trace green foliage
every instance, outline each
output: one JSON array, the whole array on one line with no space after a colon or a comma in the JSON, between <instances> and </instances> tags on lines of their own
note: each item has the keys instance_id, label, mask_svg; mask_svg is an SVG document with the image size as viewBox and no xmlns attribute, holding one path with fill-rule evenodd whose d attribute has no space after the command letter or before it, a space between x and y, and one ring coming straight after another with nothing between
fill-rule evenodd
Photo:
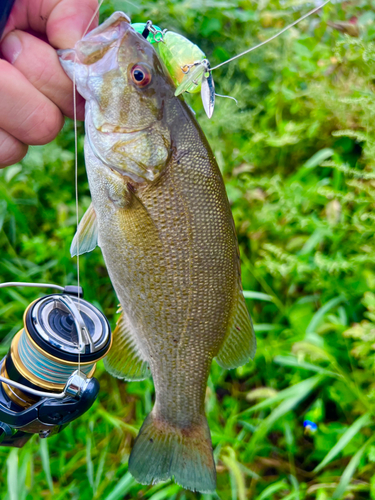
<instances>
[{"instance_id":1,"label":"green foliage","mask_svg":"<svg viewBox=\"0 0 375 500\"><path fill-rule=\"evenodd\" d=\"M14 499L163 499L282 500L375 499L375 446L373 440L375 409L375 245L373 236L375 199L375 53L374 2L361 0L352 6L349 2L329 4L321 12L259 50L213 73L218 92L236 97L239 103L219 98L211 122L205 118L199 96L188 96L223 171L241 247L243 283L259 342L255 361L234 371L223 371L214 361L209 381L206 406L218 468L218 495L193 495L170 482L148 487L137 484L127 472L127 461L136 433L153 403L153 382L124 383L110 377L99 362L100 396L90 411L47 442L34 437L22 450L0 449L0 498ZM59 137L49 146L32 148L23 162L0 172L0 274L3 281L32 281L65 284L76 282L76 262L70 258L69 249L76 225L74 190L74 141L72 124L68 121ZM312 7L303 1L252 0L163 0L135 3L128 0L115 0L102 6L102 19L118 8L131 14L133 22L152 21L186 36L202 48L214 65L265 39ZM99 249L80 258L80 278L89 300L102 309L114 324L117 303ZM1 352L6 353L15 332L21 327L23 310L36 296L35 290L4 289L0 294ZM79 127L79 183L80 217L90 203L82 153L83 127ZM356 16L361 34L356 39L329 27L326 22L348 21ZM304 419L316 422L319 428L313 435L303 428Z\"/></svg>"}]
</instances>

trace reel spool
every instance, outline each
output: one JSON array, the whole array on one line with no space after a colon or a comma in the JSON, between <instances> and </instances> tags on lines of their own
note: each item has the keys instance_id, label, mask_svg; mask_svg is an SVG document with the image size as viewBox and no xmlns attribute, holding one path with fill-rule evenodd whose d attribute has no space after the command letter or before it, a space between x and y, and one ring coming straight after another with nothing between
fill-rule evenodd
<instances>
[{"instance_id":1,"label":"reel spool","mask_svg":"<svg viewBox=\"0 0 375 500\"><path fill-rule=\"evenodd\" d=\"M13 338L9 352L0 363L0 446L23 446L33 433L38 433L42 438L61 431L63 427L89 409L95 400L99 390L99 383L93 376L96 366L96 362L105 356L111 347L111 331L106 317L95 307L81 298L83 294L82 289L74 286L42 285L27 283L3 283L0 287L19 286L47 287L56 288L62 292L46 296L32 302L25 311L23 328Z\"/></svg>"}]
</instances>

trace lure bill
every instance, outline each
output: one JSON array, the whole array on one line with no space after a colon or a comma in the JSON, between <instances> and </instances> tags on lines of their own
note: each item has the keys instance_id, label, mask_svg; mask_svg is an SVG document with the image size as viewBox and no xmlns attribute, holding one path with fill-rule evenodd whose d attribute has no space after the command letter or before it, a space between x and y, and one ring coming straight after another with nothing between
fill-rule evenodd
<instances>
[{"instance_id":1,"label":"lure bill","mask_svg":"<svg viewBox=\"0 0 375 500\"><path fill-rule=\"evenodd\" d=\"M213 78L208 66L203 74L202 78L201 89L201 96L204 108L208 118L211 118L214 110L215 102L215 90Z\"/></svg>"}]
</instances>

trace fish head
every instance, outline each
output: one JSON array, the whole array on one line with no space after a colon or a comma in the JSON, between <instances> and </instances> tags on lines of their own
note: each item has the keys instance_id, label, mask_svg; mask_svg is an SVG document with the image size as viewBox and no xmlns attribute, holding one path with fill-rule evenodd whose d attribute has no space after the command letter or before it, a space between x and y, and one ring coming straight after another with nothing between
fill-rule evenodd
<instances>
[{"instance_id":1,"label":"fish head","mask_svg":"<svg viewBox=\"0 0 375 500\"><path fill-rule=\"evenodd\" d=\"M93 151L105 165L109 165L119 172L129 176L138 182L155 180L163 170L170 153L170 136L165 116L165 104L169 99L173 99L175 87L168 73L151 44L132 28L129 18L123 12L116 12L101 25L89 33L71 49L59 51L60 61L66 72L75 83L78 91L86 100L86 133Z\"/></svg>"}]
</instances>

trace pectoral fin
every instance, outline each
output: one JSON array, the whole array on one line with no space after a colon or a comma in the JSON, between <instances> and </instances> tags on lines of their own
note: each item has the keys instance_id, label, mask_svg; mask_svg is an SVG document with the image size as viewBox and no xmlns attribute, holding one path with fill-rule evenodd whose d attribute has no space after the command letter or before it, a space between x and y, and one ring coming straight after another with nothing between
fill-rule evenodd
<instances>
[{"instance_id":1,"label":"pectoral fin","mask_svg":"<svg viewBox=\"0 0 375 500\"><path fill-rule=\"evenodd\" d=\"M71 245L70 252L72 257L77 255L78 251L80 255L84 253L89 252L95 249L98 244L98 227L96 215L95 211L92 204L91 204L86 212L82 218L80 222L76 233L74 237Z\"/></svg>"},{"instance_id":2,"label":"pectoral fin","mask_svg":"<svg viewBox=\"0 0 375 500\"><path fill-rule=\"evenodd\" d=\"M105 367L110 374L115 377L127 380L142 380L150 376L151 372L146 359L144 355L141 351L138 345L137 339L126 316L123 311L120 317L113 333L113 344L108 354L104 360Z\"/></svg>"},{"instance_id":3,"label":"pectoral fin","mask_svg":"<svg viewBox=\"0 0 375 500\"><path fill-rule=\"evenodd\" d=\"M222 368L231 369L247 363L249 359L254 357L256 349L256 340L251 319L243 295L242 291L239 286L229 322L227 336L221 349L216 357L217 361Z\"/></svg>"}]
</instances>

